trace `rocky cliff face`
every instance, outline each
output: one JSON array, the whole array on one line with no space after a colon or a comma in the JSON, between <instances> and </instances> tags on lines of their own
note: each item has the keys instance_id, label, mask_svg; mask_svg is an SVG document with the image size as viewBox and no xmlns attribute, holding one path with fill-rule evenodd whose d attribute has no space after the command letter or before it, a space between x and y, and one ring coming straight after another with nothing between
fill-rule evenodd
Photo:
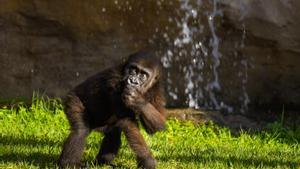
<instances>
[{"instance_id":1,"label":"rocky cliff face","mask_svg":"<svg viewBox=\"0 0 300 169\"><path fill-rule=\"evenodd\" d=\"M94 0L88 1L80 0L75 2L70 0L37 1L1 0L0 12L0 96L5 98L10 97L31 96L33 91L38 91L53 96L62 96L69 89L89 76L111 65L118 63L130 53L145 47L154 48L161 57L165 67L166 85L169 106L192 106L196 105L229 110L233 108L233 112L245 112L248 108L281 109L283 104L288 108L299 109L300 103L300 46L300 10L300 2L294 0L262 1L264 0L244 1L237 0L231 1L203 1L199 0L179 1L143 1L131 0L127 1L115 0L98 1Z\"/></svg>"}]
</instances>

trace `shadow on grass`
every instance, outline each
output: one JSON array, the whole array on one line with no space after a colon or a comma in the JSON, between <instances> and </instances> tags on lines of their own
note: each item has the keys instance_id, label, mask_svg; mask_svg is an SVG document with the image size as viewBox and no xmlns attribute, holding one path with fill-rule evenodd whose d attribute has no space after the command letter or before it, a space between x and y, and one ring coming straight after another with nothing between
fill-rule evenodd
<instances>
[{"instance_id":1,"label":"shadow on grass","mask_svg":"<svg viewBox=\"0 0 300 169\"><path fill-rule=\"evenodd\" d=\"M241 158L230 156L232 157L223 157L217 156L211 155L213 156L206 156L211 153L205 153L205 151L203 152L198 152L202 154L188 155L184 155L180 154L176 155L164 156L157 157L157 159L166 162L170 160L173 160L185 163L191 163L191 162L195 163L195 162L204 164L208 163L221 162L228 165L229 168L232 165L239 165L247 167L261 167L259 166L271 167L271 168L280 166L280 167L284 168L288 167L289 168L296 168L300 167L300 162L298 163L294 161L288 161L288 162L280 160L274 159L252 158L247 158L239 157Z\"/></svg>"},{"instance_id":2,"label":"shadow on grass","mask_svg":"<svg viewBox=\"0 0 300 169\"><path fill-rule=\"evenodd\" d=\"M33 146L62 146L63 142L63 140L61 141L57 141L51 140L47 138L43 139L43 140L32 137L27 138L23 138L9 135L7 136L0 136L0 144L7 145L16 145Z\"/></svg>"},{"instance_id":3,"label":"shadow on grass","mask_svg":"<svg viewBox=\"0 0 300 169\"><path fill-rule=\"evenodd\" d=\"M38 152L36 153L25 154L23 153L12 153L1 155L0 156L0 162L5 162L3 163L11 162L16 164L24 162L32 165L37 166L40 168L59 168L57 164L58 160L58 155L52 154L47 154ZM129 167L122 165L117 165L111 164L113 165L104 165L110 168L121 169L119 168L125 169L129 169ZM91 163L93 162L86 162L89 167L86 168L101 168L104 166L102 165L96 166Z\"/></svg>"},{"instance_id":4,"label":"shadow on grass","mask_svg":"<svg viewBox=\"0 0 300 169\"><path fill-rule=\"evenodd\" d=\"M50 147L50 149L56 149L61 148L63 144L63 140L58 142L59 141L55 141L48 139L42 139L44 140L37 139L33 137L29 138L23 138L12 136L0 136L0 148L8 146L8 148L6 152L0 152L0 162L7 163L11 163L24 165L21 163L25 163L27 164L36 166L40 168L58 168L57 163L58 162L59 154L53 152L45 153L47 152L42 152L44 150L34 150L35 152L26 151L26 153L21 150L20 151L13 149L17 146L24 146L24 150L33 149L35 148L33 147ZM112 168L116 168L129 169L128 167L121 165L113 165L113 164L108 167ZM85 161L87 164L93 168L100 168L103 166L96 166L92 165L93 161ZM36 152L37 151L41 151L40 152Z\"/></svg>"},{"instance_id":5,"label":"shadow on grass","mask_svg":"<svg viewBox=\"0 0 300 169\"><path fill-rule=\"evenodd\" d=\"M0 156L0 161L5 163L9 162L16 163L23 163L23 162L34 165L34 166L38 166L41 168L50 168L48 167L54 168L57 161L58 156L53 154L47 154L39 152L29 153L29 154L13 152L11 153L5 154Z\"/></svg>"},{"instance_id":6,"label":"shadow on grass","mask_svg":"<svg viewBox=\"0 0 300 169\"><path fill-rule=\"evenodd\" d=\"M39 150L34 148L41 147L48 147L56 149L57 148L62 146L62 141L59 142L51 140L46 138L41 140L42 139L37 139L33 137L24 138L9 135L7 136L0 136L0 146L6 147L7 146L6 152L0 154L0 162L9 163L7 162L18 163L27 163L35 166L39 166L41 168L50 168L48 167L54 168L58 158L57 154L46 153L42 152L36 152L37 151L42 151L44 150ZM16 146L21 146L20 150L17 149ZM32 150L30 149L35 149L35 152L30 152ZM21 151L26 149L26 153Z\"/></svg>"}]
</instances>

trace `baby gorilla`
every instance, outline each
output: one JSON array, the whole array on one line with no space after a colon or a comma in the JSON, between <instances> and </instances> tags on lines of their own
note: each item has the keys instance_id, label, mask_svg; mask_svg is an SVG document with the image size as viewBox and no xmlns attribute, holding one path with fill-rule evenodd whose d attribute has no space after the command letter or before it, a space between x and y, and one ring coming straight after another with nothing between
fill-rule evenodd
<instances>
[{"instance_id":1,"label":"baby gorilla","mask_svg":"<svg viewBox=\"0 0 300 169\"><path fill-rule=\"evenodd\" d=\"M59 161L60 167L82 167L80 160L85 146L85 139L92 130L98 130L103 131L104 135L99 152L96 158L96 163L101 164L110 164L118 152L121 145L121 132L124 132L129 145L136 155L138 167L147 169L151 169L155 168L155 161L150 152L139 130L138 123L138 118L148 134L152 134L165 128L165 124L166 116L164 107L165 103L160 83L161 67L159 62L151 54L143 52L140 52L130 55L126 63L103 71L89 78L69 92L64 101L66 115L71 127L71 132L64 144L62 152Z\"/></svg>"}]
</instances>

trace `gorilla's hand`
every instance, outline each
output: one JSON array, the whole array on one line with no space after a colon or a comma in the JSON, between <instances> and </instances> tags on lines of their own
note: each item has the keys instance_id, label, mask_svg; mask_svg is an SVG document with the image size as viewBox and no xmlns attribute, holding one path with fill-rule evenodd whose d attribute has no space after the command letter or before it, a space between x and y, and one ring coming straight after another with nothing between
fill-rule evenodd
<instances>
[{"instance_id":1,"label":"gorilla's hand","mask_svg":"<svg viewBox=\"0 0 300 169\"><path fill-rule=\"evenodd\" d=\"M122 96L123 101L127 107L128 106L130 108L137 110L138 110L143 106L147 104L147 102L143 95L134 87L130 86L127 86L124 90Z\"/></svg>"}]
</instances>

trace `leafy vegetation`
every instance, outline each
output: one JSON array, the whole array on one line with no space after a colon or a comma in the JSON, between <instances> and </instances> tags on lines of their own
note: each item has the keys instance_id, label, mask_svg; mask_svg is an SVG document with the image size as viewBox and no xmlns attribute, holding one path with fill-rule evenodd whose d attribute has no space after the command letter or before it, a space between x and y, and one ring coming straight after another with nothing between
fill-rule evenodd
<instances>
[{"instance_id":1,"label":"leafy vegetation","mask_svg":"<svg viewBox=\"0 0 300 169\"><path fill-rule=\"evenodd\" d=\"M213 124L203 125L196 125L189 122L180 122L174 119L168 121L168 126L167 130L148 137L143 130L147 142L158 162L158 168L170 169L215 168L281 168L300 168L300 128L293 130L282 127L281 123L276 123L270 124L267 130L254 133L249 133L242 130L239 135L233 135L228 128L224 128ZM68 133L68 123L64 115L62 106L59 100L55 100L46 98L33 98L31 106L20 105L13 107L4 107L0 108L0 168L53 168L57 167L55 164L60 153L62 144ZM120 152L114 161L115 165L119 168L136 168L135 158L128 146L123 136L123 143ZM92 168L98 168L91 164L98 151L99 141L102 137L101 134L94 132L87 139L87 147L85 150L83 160L88 162ZM104 168L112 168L109 166L104 166Z\"/></svg>"}]
</instances>

